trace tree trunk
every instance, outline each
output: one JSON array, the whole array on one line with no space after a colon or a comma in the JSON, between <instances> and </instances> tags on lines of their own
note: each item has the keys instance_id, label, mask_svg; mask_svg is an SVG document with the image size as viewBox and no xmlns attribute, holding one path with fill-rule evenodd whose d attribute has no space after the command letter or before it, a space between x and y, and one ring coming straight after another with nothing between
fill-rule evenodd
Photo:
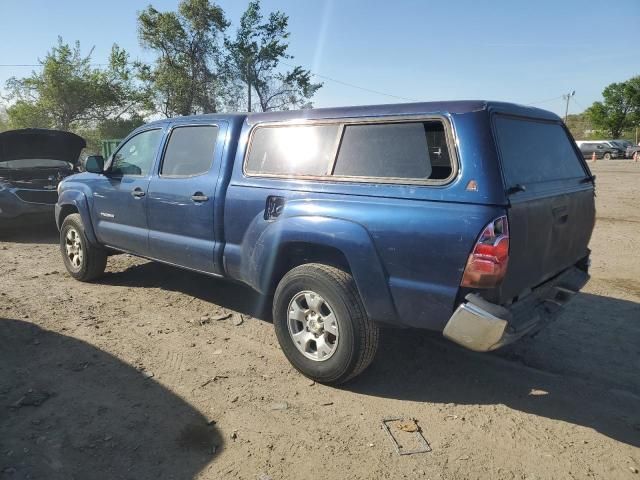
<instances>
[{"instance_id":1,"label":"tree trunk","mask_svg":"<svg viewBox=\"0 0 640 480\"><path fill-rule=\"evenodd\" d=\"M246 74L247 78L247 90L248 106L247 108L248 112L252 112L252 100L251 96L252 92L251 79L249 65L247 65L247 70Z\"/></svg>"}]
</instances>

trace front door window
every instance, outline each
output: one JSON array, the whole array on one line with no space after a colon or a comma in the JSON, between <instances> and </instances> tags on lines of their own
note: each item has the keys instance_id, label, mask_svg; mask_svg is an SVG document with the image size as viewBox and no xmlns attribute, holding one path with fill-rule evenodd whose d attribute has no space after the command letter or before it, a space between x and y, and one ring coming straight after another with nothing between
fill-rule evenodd
<instances>
[{"instance_id":1,"label":"front door window","mask_svg":"<svg viewBox=\"0 0 640 480\"><path fill-rule=\"evenodd\" d=\"M149 174L154 162L159 144L162 136L162 130L158 129L143 132L131 138L119 148L114 157L112 165L110 170L111 174L118 176L145 176Z\"/></svg>"}]
</instances>

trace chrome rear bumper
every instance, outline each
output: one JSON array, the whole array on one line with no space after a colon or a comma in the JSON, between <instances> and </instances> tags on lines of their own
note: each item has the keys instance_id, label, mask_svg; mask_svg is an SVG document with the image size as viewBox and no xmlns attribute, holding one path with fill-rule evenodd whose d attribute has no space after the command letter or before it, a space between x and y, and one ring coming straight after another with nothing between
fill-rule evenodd
<instances>
[{"instance_id":1,"label":"chrome rear bumper","mask_svg":"<svg viewBox=\"0 0 640 480\"><path fill-rule=\"evenodd\" d=\"M553 319L571 299L589 280L589 275L580 269L573 267L537 288L524 298L507 307L490 303L476 294L470 294L465 297L465 302L458 306L444 328L443 336L471 350L482 352L490 351L515 341L525 335L533 333Z\"/></svg>"}]
</instances>

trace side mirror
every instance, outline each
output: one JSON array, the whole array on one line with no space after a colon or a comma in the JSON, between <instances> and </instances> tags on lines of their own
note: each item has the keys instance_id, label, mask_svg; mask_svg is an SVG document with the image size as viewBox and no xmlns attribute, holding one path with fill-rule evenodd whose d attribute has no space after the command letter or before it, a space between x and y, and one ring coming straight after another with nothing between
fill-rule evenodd
<instances>
[{"instance_id":1,"label":"side mirror","mask_svg":"<svg viewBox=\"0 0 640 480\"><path fill-rule=\"evenodd\" d=\"M104 167L104 159L102 155L91 155L86 158L85 163L85 171L92 173L103 173Z\"/></svg>"}]
</instances>

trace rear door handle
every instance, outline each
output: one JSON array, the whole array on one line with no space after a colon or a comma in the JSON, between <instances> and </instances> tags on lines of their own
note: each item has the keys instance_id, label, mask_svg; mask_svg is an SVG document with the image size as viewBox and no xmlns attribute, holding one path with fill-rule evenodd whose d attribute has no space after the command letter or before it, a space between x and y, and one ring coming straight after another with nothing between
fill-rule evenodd
<instances>
[{"instance_id":1,"label":"rear door handle","mask_svg":"<svg viewBox=\"0 0 640 480\"><path fill-rule=\"evenodd\" d=\"M145 192L139 187L137 187L130 193L136 198L140 198L145 196Z\"/></svg>"},{"instance_id":2,"label":"rear door handle","mask_svg":"<svg viewBox=\"0 0 640 480\"><path fill-rule=\"evenodd\" d=\"M199 203L201 202L205 202L208 200L208 196L203 194L202 192L196 192L191 196L192 201Z\"/></svg>"}]
</instances>

